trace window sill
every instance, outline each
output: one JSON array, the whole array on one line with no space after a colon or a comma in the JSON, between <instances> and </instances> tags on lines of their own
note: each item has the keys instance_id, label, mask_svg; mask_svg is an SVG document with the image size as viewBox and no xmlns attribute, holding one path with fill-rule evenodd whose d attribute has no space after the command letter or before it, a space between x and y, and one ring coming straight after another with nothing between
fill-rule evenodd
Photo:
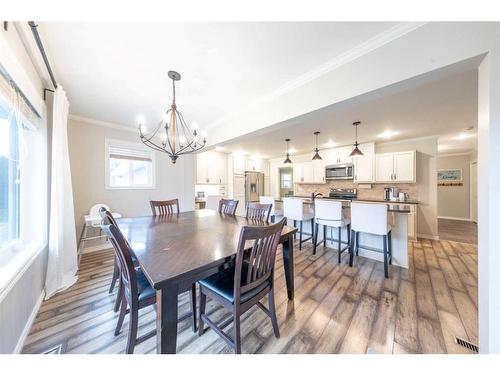
<instances>
[{"instance_id":1,"label":"window sill","mask_svg":"<svg viewBox=\"0 0 500 375\"><path fill-rule=\"evenodd\" d=\"M46 244L34 243L26 243L18 242L0 250L0 302L4 299L19 279L29 267L39 254L46 246Z\"/></svg>"}]
</instances>

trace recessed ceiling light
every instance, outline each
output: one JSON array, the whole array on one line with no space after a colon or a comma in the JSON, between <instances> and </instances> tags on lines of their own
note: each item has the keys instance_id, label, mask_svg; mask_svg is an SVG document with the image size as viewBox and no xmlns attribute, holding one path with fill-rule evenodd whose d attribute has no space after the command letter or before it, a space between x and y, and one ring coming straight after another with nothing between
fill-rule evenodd
<instances>
[{"instance_id":1,"label":"recessed ceiling light","mask_svg":"<svg viewBox=\"0 0 500 375\"><path fill-rule=\"evenodd\" d=\"M325 142L324 147L329 148L331 148L335 146L337 144L332 140L330 139L326 144Z\"/></svg>"},{"instance_id":2,"label":"recessed ceiling light","mask_svg":"<svg viewBox=\"0 0 500 375\"><path fill-rule=\"evenodd\" d=\"M294 154L298 151L294 148L292 146L289 150L290 155L291 154Z\"/></svg>"},{"instance_id":3,"label":"recessed ceiling light","mask_svg":"<svg viewBox=\"0 0 500 375\"><path fill-rule=\"evenodd\" d=\"M464 140L469 138L473 136L473 134L462 132L457 136L453 138L457 140Z\"/></svg>"},{"instance_id":4,"label":"recessed ceiling light","mask_svg":"<svg viewBox=\"0 0 500 375\"><path fill-rule=\"evenodd\" d=\"M383 138L388 139L394 137L394 136L399 134L399 132L390 130L385 130L384 132L379 134L378 136L379 138Z\"/></svg>"},{"instance_id":5,"label":"recessed ceiling light","mask_svg":"<svg viewBox=\"0 0 500 375\"><path fill-rule=\"evenodd\" d=\"M224 150L224 147L220 146L216 146L215 148L216 149L214 150L219 152Z\"/></svg>"}]
</instances>

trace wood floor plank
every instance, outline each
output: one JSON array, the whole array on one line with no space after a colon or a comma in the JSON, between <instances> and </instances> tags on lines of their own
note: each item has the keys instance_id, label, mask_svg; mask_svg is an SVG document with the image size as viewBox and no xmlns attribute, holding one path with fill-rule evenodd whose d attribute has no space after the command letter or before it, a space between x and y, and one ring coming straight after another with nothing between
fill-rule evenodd
<instances>
[{"instance_id":1,"label":"wood floor plank","mask_svg":"<svg viewBox=\"0 0 500 375\"><path fill-rule=\"evenodd\" d=\"M390 267L390 278L384 279L382 263L356 256L353 268L348 266L346 257L338 264L335 249L320 247L313 257L311 243L305 243L302 251L295 252L295 298L292 302L287 299L281 245L277 253L275 279L275 297L281 339L274 338L270 318L256 307L243 314L241 323L242 347L244 353L311 353L366 352L375 353L464 352L452 342L454 337L460 335L472 341L477 338L477 285L473 285L477 279L477 245L463 243L420 240L409 242L409 270L394 266ZM108 294L114 259L112 249L83 255L77 283L43 303L23 348L24 353L41 353L53 346L61 345L65 353L124 353L128 318L126 317L122 331L116 338L113 334L117 316L113 309L116 292ZM230 349L219 336L209 329L200 337L191 330L189 319L178 323L178 353L232 353ZM153 307L140 311L139 324L142 331L155 327L156 313ZM226 318L230 313L212 301L207 303L207 314L216 321ZM136 353L156 353L156 344L154 337L136 347ZM190 310L189 295L185 293L179 296L179 313L184 314ZM226 330L232 332L231 324Z\"/></svg>"},{"instance_id":2,"label":"wood floor plank","mask_svg":"<svg viewBox=\"0 0 500 375\"><path fill-rule=\"evenodd\" d=\"M339 349L339 353L357 353L362 354L366 353L367 347L369 340L372 324L373 323L377 306L377 302L369 296L363 295L360 300L358 306L350 324L346 334Z\"/></svg>"}]
</instances>

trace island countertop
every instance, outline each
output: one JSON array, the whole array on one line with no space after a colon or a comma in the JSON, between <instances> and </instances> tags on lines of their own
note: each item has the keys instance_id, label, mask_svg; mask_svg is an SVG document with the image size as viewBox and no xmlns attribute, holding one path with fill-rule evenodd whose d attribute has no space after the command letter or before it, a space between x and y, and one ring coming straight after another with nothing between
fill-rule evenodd
<instances>
[{"instance_id":1,"label":"island countertop","mask_svg":"<svg viewBox=\"0 0 500 375\"><path fill-rule=\"evenodd\" d=\"M379 200L379 201L375 200L353 199L352 201L356 202L377 203L386 203L388 206L388 212L397 213L409 213L412 211L409 205L412 204L419 204L417 203L413 203L407 202ZM316 198L319 199L325 199L339 201L343 203L344 209L349 209L350 207L351 200L331 198ZM303 199L303 204L309 206L313 206L313 200L309 197L293 196L293 198L299 198ZM282 202L282 199L276 199L275 202Z\"/></svg>"}]
</instances>

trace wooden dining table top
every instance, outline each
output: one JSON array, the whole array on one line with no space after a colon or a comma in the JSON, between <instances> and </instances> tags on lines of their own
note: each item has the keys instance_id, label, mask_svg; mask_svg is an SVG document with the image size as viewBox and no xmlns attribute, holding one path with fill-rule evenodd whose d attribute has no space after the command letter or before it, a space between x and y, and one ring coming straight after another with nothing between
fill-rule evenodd
<instances>
[{"instance_id":1,"label":"wooden dining table top","mask_svg":"<svg viewBox=\"0 0 500 375\"><path fill-rule=\"evenodd\" d=\"M198 272L204 268L209 269L217 265L227 262L228 258L233 257L236 253L241 228L246 225L259 226L273 225L264 222L248 220L242 217L224 215L213 210L204 209L169 215L122 218L117 221L120 229L128 241L136 256L142 269L152 286L156 289L160 289L164 283L187 276L193 272ZM282 231L281 239L283 240L298 230L296 228L285 226Z\"/></svg>"}]
</instances>

